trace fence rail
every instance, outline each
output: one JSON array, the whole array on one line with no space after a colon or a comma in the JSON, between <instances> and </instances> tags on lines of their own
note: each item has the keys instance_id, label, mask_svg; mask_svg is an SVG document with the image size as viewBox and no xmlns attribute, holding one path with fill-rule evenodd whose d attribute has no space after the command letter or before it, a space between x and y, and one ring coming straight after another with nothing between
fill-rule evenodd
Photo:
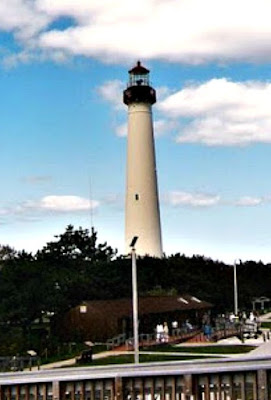
<instances>
[{"instance_id":1,"label":"fence rail","mask_svg":"<svg viewBox=\"0 0 271 400\"><path fill-rule=\"evenodd\" d=\"M33 366L40 366L40 358L36 356L28 356L24 357L18 356L15 356L11 357L0 357L0 370L1 372L12 371L22 371L26 368L30 368L30 371Z\"/></svg>"}]
</instances>

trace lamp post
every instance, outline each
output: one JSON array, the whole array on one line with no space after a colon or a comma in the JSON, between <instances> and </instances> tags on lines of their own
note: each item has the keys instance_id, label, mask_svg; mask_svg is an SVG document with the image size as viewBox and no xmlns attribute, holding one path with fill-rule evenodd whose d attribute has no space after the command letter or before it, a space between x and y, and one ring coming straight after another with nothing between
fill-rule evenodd
<instances>
[{"instance_id":1,"label":"lamp post","mask_svg":"<svg viewBox=\"0 0 271 400\"><path fill-rule=\"evenodd\" d=\"M235 259L233 267L234 277L234 313L236 317L238 313L238 293L237 276L236 263L237 259L236 261Z\"/></svg>"},{"instance_id":2,"label":"lamp post","mask_svg":"<svg viewBox=\"0 0 271 400\"><path fill-rule=\"evenodd\" d=\"M137 364L139 363L139 352L138 331L138 301L137 280L137 273L136 258L136 254L135 245L139 237L135 236L134 236L130 245L131 249L132 269L132 283L133 305L133 325L134 347L134 363Z\"/></svg>"}]
</instances>

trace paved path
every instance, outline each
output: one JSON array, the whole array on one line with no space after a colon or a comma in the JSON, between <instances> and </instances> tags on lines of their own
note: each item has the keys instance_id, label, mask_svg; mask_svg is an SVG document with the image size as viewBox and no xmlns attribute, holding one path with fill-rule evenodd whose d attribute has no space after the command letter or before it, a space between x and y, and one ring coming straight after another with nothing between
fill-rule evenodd
<instances>
[{"instance_id":1,"label":"paved path","mask_svg":"<svg viewBox=\"0 0 271 400\"><path fill-rule=\"evenodd\" d=\"M260 321L262 322L266 321L264 322L271 322L271 312L269 313L264 314L259 317Z\"/></svg>"},{"instance_id":2,"label":"paved path","mask_svg":"<svg viewBox=\"0 0 271 400\"><path fill-rule=\"evenodd\" d=\"M185 356L193 356L206 357L213 358L211 357L222 358L234 358L247 355L249 353L233 354L212 354L208 353L188 352L180 352L182 351L174 352L166 352L160 351L162 352L154 351L156 352L146 351L140 351L139 354L145 354L152 355L150 354L158 355ZM76 358L72 358L70 359L64 360L48 364L44 364L40 366L40 370L48 370L57 368L70 367L76 365ZM134 351L116 351L113 350L109 351L103 352L96 354L94 354L93 357L94 360L103 358L111 356L124 355L132 355ZM199 343L195 343L194 348L208 345L213 346L211 345L216 345L219 343L205 343L201 344ZM32 372L39 369L36 367L32 367ZM230 343L221 343L221 345L228 344ZM183 347L187 347L187 345L182 344ZM189 346L190 348L191 344L190 342ZM180 345L177 347L181 347Z\"/></svg>"},{"instance_id":3,"label":"paved path","mask_svg":"<svg viewBox=\"0 0 271 400\"><path fill-rule=\"evenodd\" d=\"M42 364L39 369L42 370L47 370L57 368L65 367L69 367L76 364L76 359L74 356L74 358L63 360L56 362L46 364ZM110 356L125 354L129 354L131 352L117 351L107 351L99 353L93 355L94 360L107 357ZM32 367L32 370L36 370L39 368L37 367Z\"/></svg>"},{"instance_id":4,"label":"paved path","mask_svg":"<svg viewBox=\"0 0 271 400\"><path fill-rule=\"evenodd\" d=\"M271 355L271 341L267 342L264 342L263 338L264 337L260 336L256 339L253 338L244 340L246 345L251 345L258 346L258 348L249 353L253 355ZM189 342L181 343L176 346L180 347L195 346L195 347L213 345L227 345L242 344L241 340L234 336L232 337L220 340L216 343L212 342L201 342L193 343ZM57 368L65 367L69 367L76 364L76 358L69 359L48 364L44 364L40 366L40 370L47 370ZM92 355L94 360L110 356L128 354L132 354L134 353L123 348L121 350L115 350L107 351ZM175 352L170 353L166 352L143 352L143 351L139 354L163 354L184 356L190 355L192 356L199 355L208 357L213 356L208 353L200 354L199 353ZM247 355L248 353L242 353L238 355L228 354L215 354L216 357L239 357ZM261 316L260 319L262 321L271 321L271 313L268 313ZM33 367L32 370L37 370L37 367Z\"/></svg>"},{"instance_id":5,"label":"paved path","mask_svg":"<svg viewBox=\"0 0 271 400\"><path fill-rule=\"evenodd\" d=\"M254 350L250 352L250 355L253 356L271 356L271 341L270 341L263 344Z\"/></svg>"}]
</instances>

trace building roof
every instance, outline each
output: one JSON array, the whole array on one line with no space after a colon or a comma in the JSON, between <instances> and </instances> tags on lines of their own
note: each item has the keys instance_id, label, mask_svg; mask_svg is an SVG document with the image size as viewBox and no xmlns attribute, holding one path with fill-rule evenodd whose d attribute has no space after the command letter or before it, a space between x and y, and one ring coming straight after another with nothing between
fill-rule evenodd
<instances>
[{"instance_id":1,"label":"building roof","mask_svg":"<svg viewBox=\"0 0 271 400\"><path fill-rule=\"evenodd\" d=\"M138 61L136 66L134 67L130 70L129 69L129 74L142 75L148 74L150 71L146 68L143 66L142 66L140 61Z\"/></svg>"},{"instance_id":2,"label":"building roof","mask_svg":"<svg viewBox=\"0 0 271 400\"><path fill-rule=\"evenodd\" d=\"M208 309L213 305L190 295L182 295L180 296L153 296L139 297L139 302L138 311L139 315L163 313L177 311ZM96 300L83 302L87 307L87 313L96 314L116 314L119 316L127 316L132 314L132 300L128 298L123 299L109 300Z\"/></svg>"}]
</instances>

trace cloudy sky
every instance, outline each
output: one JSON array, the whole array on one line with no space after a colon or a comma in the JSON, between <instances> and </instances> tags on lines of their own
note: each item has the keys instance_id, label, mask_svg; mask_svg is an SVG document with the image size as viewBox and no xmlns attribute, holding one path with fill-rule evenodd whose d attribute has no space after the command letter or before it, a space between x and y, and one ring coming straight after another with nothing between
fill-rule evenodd
<instances>
[{"instance_id":1,"label":"cloudy sky","mask_svg":"<svg viewBox=\"0 0 271 400\"><path fill-rule=\"evenodd\" d=\"M178 252L188 255L199 254L229 262L239 259L271 261L271 185L270 180L271 158L271 0L136 0L0 0L0 116L1 154L0 243L34 252L63 231L68 224L89 228L94 224L100 239L124 252L124 211L126 144L126 108L122 103L122 93L127 81L127 72L139 58L151 71L151 81L157 92L158 102L153 108L164 250L167 255Z\"/></svg>"}]
</instances>

